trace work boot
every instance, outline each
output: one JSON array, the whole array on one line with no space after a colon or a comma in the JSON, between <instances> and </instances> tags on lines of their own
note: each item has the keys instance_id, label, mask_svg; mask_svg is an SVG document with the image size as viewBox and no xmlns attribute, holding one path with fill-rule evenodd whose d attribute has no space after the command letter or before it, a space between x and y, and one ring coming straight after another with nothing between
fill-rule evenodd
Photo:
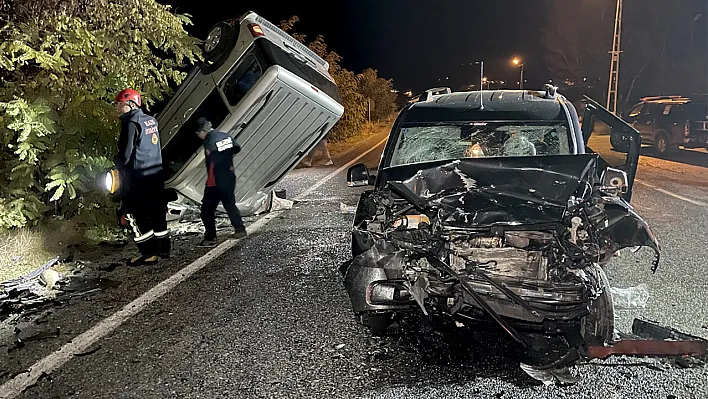
<instances>
[{"instance_id":1,"label":"work boot","mask_svg":"<svg viewBox=\"0 0 708 399\"><path fill-rule=\"evenodd\" d=\"M156 254L157 252L157 242L154 236L143 242L136 243L136 245L140 251L140 255L133 257L128 260L128 265L131 266L150 265L154 264L158 262L159 258Z\"/></svg>"},{"instance_id":2,"label":"work boot","mask_svg":"<svg viewBox=\"0 0 708 399\"><path fill-rule=\"evenodd\" d=\"M147 256L141 255L140 256L136 256L129 259L127 263L129 267L130 266L153 265L157 263L159 259L157 255L151 255Z\"/></svg>"},{"instance_id":3,"label":"work boot","mask_svg":"<svg viewBox=\"0 0 708 399\"><path fill-rule=\"evenodd\" d=\"M325 164L324 162L324 166L328 166L333 165L333 162L330 158Z\"/></svg>"},{"instance_id":4,"label":"work boot","mask_svg":"<svg viewBox=\"0 0 708 399\"><path fill-rule=\"evenodd\" d=\"M203 248L212 248L217 246L217 243L216 239L204 239L196 246Z\"/></svg>"},{"instance_id":5,"label":"work boot","mask_svg":"<svg viewBox=\"0 0 708 399\"><path fill-rule=\"evenodd\" d=\"M168 258L170 257L171 247L171 240L169 235L163 237L159 237L155 240L157 241L158 253L159 257L164 258Z\"/></svg>"},{"instance_id":6,"label":"work boot","mask_svg":"<svg viewBox=\"0 0 708 399\"><path fill-rule=\"evenodd\" d=\"M239 239L247 237L248 234L245 228L241 228L243 229L237 229L231 236L232 239Z\"/></svg>"}]
</instances>

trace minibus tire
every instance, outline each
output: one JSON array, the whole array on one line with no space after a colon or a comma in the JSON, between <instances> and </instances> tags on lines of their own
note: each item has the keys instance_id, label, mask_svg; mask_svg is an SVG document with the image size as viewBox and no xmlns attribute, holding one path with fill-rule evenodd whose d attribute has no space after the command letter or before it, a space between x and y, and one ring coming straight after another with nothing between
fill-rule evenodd
<instances>
[{"instance_id":1,"label":"minibus tire","mask_svg":"<svg viewBox=\"0 0 708 399\"><path fill-rule=\"evenodd\" d=\"M206 41L210 39L208 36L204 44L204 56L207 61L212 62L218 62L224 55L228 51L232 48L237 38L238 32L233 26L225 22L219 22L210 29L209 34L210 36L218 27L221 31L218 40L212 49L208 49L209 43Z\"/></svg>"}]
</instances>

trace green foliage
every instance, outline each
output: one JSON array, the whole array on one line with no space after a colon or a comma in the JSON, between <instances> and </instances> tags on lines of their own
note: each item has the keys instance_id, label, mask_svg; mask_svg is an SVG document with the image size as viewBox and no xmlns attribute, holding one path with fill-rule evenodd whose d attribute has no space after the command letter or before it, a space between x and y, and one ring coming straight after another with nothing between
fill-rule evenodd
<instances>
[{"instance_id":1,"label":"green foliage","mask_svg":"<svg viewBox=\"0 0 708 399\"><path fill-rule=\"evenodd\" d=\"M329 134L329 139L334 142L343 140L361 133L367 120L367 98L371 98L377 105L377 111L387 115L379 117L376 113L376 119L382 119L395 110L395 94L391 93L392 81L376 77L376 71L368 69L363 72L364 78L342 67L340 63L341 57L335 52L329 50L322 35L317 36L314 41L306 43L304 34L291 33L294 25L299 20L297 16L293 16L289 20L280 22L280 28L289 33L298 40L306 44L312 50L330 64L329 72L335 81L340 91L345 113ZM383 86L388 87L388 95L382 93ZM370 71L374 73L374 78L370 81Z\"/></svg>"},{"instance_id":2,"label":"green foliage","mask_svg":"<svg viewBox=\"0 0 708 399\"><path fill-rule=\"evenodd\" d=\"M397 95L393 92L393 86L392 79L386 79L379 77L377 70L367 68L357 76L359 92L371 102L371 119L379 121L387 118L395 111Z\"/></svg>"},{"instance_id":3,"label":"green foliage","mask_svg":"<svg viewBox=\"0 0 708 399\"><path fill-rule=\"evenodd\" d=\"M0 94L0 229L34 223L49 212L62 216L71 216L84 210L99 207L107 200L96 188L96 176L111 165L110 156L114 153L119 127L112 101L117 91L130 86L142 92L147 106L162 98L170 92L170 84L178 84L184 77L181 67L199 59L197 41L186 33L184 26L191 23L188 17L171 13L169 6L163 6L152 0L8 0L0 5L0 17L4 25L0 30L0 77L3 82Z\"/></svg>"}]
</instances>

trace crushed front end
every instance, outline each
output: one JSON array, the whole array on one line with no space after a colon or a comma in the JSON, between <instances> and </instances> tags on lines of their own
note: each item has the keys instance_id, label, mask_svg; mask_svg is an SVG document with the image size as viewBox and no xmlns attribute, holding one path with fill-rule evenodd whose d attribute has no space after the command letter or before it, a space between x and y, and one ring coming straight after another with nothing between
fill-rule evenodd
<instances>
[{"instance_id":1,"label":"crushed front end","mask_svg":"<svg viewBox=\"0 0 708 399\"><path fill-rule=\"evenodd\" d=\"M651 270L656 270L659 258L659 245L645 222L618 195L601 189L598 174L598 157L593 155L465 160L427 166L405 179L395 180L396 171L384 171L387 182L382 188L364 195L358 207L353 234L353 259L340 268L355 314L374 332L382 332L396 314L418 312L428 316L450 318L467 325L498 325L524 347L538 346L537 336L560 336L567 347L584 353L589 346L611 343L614 332L614 315L608 282L601 267L621 248L648 246L657 254Z\"/></svg>"}]
</instances>

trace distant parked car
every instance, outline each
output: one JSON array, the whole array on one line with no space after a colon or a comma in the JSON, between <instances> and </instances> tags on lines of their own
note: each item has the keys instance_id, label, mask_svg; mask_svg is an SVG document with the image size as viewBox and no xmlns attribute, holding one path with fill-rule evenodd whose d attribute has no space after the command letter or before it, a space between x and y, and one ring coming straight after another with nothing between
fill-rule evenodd
<instances>
[{"instance_id":1,"label":"distant parked car","mask_svg":"<svg viewBox=\"0 0 708 399\"><path fill-rule=\"evenodd\" d=\"M180 203L185 197L197 203L201 202L206 175L202 142L194 133L194 123L198 117L207 117L216 129L230 133L243 148L234 161L237 183L235 196L242 213L248 215L258 208L258 199L271 190L326 134L343 115L342 100L338 88L328 72L329 64L311 50L259 15L250 12L238 19L238 24L218 23L210 31L204 45L206 63L193 69L161 113L157 115L163 146L163 160L168 176L166 187L177 192Z\"/></svg>"},{"instance_id":2,"label":"distant parked car","mask_svg":"<svg viewBox=\"0 0 708 399\"><path fill-rule=\"evenodd\" d=\"M640 132L643 144L651 144L659 155L675 151L681 146L685 148L708 148L708 103L705 98L701 99L695 99L679 96L658 96L642 98L640 103L636 104L624 118L631 125ZM625 150L627 146L626 138L619 132L612 131L611 140L612 147L618 150Z\"/></svg>"}]
</instances>

